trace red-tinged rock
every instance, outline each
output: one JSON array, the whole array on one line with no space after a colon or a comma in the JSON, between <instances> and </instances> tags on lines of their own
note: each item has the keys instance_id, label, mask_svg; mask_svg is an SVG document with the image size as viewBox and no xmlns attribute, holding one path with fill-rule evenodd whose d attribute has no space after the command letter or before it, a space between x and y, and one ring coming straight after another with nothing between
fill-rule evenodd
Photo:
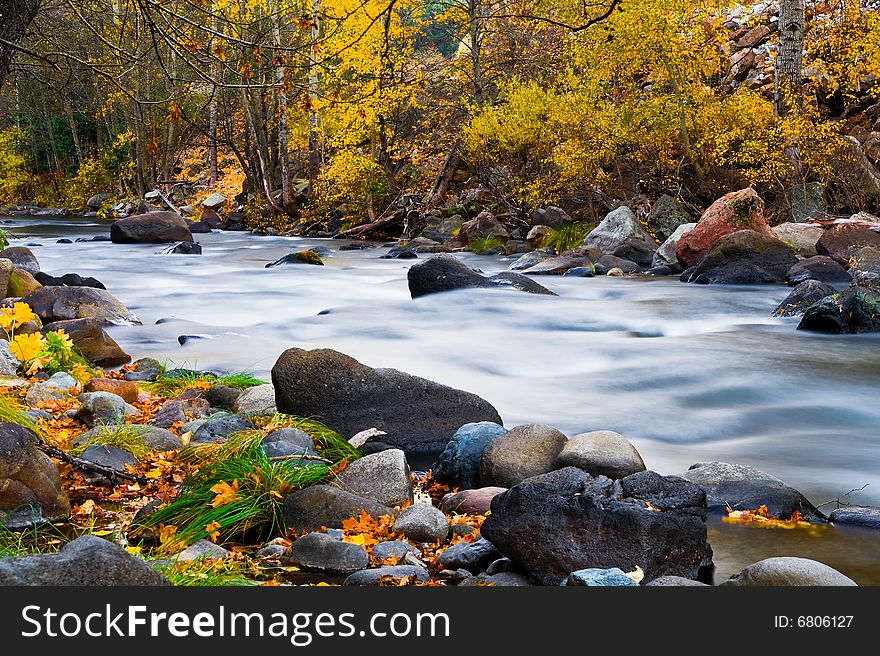
<instances>
[{"instance_id":1,"label":"red-tinged rock","mask_svg":"<svg viewBox=\"0 0 880 656\"><path fill-rule=\"evenodd\" d=\"M136 383L130 381L106 378L92 378L84 385L83 392L107 392L118 395L128 403L132 403L138 400L139 393L139 389Z\"/></svg>"}]
</instances>

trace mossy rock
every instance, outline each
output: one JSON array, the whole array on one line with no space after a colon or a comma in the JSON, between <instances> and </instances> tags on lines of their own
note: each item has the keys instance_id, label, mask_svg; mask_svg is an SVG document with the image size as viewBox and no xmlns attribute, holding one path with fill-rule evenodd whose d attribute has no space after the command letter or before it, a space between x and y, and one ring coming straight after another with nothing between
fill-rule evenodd
<instances>
[{"instance_id":1,"label":"mossy rock","mask_svg":"<svg viewBox=\"0 0 880 656\"><path fill-rule=\"evenodd\" d=\"M307 264L320 265L324 264L319 254L313 250L305 250L296 254L297 261Z\"/></svg>"},{"instance_id":2,"label":"mossy rock","mask_svg":"<svg viewBox=\"0 0 880 656\"><path fill-rule=\"evenodd\" d=\"M6 293L8 297L15 297L17 298L26 296L40 289L42 286L34 277L31 273L22 269L15 268L10 275Z\"/></svg>"}]
</instances>

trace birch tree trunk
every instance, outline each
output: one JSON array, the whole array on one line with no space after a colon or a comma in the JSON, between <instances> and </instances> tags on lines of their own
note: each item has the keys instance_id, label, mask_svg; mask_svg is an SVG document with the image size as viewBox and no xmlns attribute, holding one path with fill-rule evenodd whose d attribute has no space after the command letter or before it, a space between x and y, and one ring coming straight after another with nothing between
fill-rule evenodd
<instances>
[{"instance_id":1,"label":"birch tree trunk","mask_svg":"<svg viewBox=\"0 0 880 656\"><path fill-rule=\"evenodd\" d=\"M315 184L319 174L321 163L321 142L319 120L317 105L319 93L319 56L318 52L321 28L321 5L320 0L311 0L310 66L309 70L308 87L309 108L308 112L308 177L312 191L314 194Z\"/></svg>"},{"instance_id":2,"label":"birch tree trunk","mask_svg":"<svg viewBox=\"0 0 880 656\"><path fill-rule=\"evenodd\" d=\"M803 0L779 0L779 42L776 63L775 98L775 109L777 117L784 117L793 109L801 106L800 88L803 76L803 55L805 22L804 5Z\"/></svg>"}]
</instances>

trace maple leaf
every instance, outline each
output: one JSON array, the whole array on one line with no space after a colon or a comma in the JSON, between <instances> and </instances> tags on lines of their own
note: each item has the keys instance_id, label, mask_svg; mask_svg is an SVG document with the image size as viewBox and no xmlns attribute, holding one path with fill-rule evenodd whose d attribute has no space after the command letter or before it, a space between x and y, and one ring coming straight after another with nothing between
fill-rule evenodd
<instances>
[{"instance_id":1,"label":"maple leaf","mask_svg":"<svg viewBox=\"0 0 880 656\"><path fill-rule=\"evenodd\" d=\"M38 357L45 347L45 338L39 333L27 334L16 335L10 344L10 352L21 362L28 362Z\"/></svg>"},{"instance_id":2,"label":"maple leaf","mask_svg":"<svg viewBox=\"0 0 880 656\"><path fill-rule=\"evenodd\" d=\"M222 526L215 520L205 526L205 530L207 534L209 541L216 542L219 537L219 530Z\"/></svg>"},{"instance_id":3,"label":"maple leaf","mask_svg":"<svg viewBox=\"0 0 880 656\"><path fill-rule=\"evenodd\" d=\"M223 480L210 488L211 492L215 493L215 497L211 504L215 508L233 501L237 498L238 486L238 481L234 480L231 485Z\"/></svg>"}]
</instances>

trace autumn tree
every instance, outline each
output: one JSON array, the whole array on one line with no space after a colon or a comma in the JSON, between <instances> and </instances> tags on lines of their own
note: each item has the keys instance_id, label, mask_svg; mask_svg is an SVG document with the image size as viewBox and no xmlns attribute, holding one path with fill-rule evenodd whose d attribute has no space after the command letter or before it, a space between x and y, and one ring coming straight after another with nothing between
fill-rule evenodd
<instances>
[{"instance_id":1,"label":"autumn tree","mask_svg":"<svg viewBox=\"0 0 880 656\"><path fill-rule=\"evenodd\" d=\"M0 84L1 86L8 72L14 54L20 49L20 45L31 22L39 10L40 6L40 0L0 0Z\"/></svg>"}]
</instances>

